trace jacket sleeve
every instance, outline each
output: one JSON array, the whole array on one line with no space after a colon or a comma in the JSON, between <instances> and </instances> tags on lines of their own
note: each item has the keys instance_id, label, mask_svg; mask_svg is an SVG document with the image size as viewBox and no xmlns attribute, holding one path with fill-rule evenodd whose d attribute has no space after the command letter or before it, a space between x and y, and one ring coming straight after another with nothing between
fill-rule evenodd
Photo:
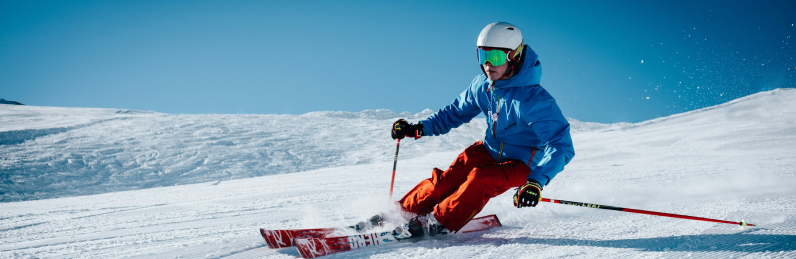
<instances>
[{"instance_id":1,"label":"jacket sleeve","mask_svg":"<svg viewBox=\"0 0 796 259\"><path fill-rule=\"evenodd\" d=\"M535 180L543 186L547 185L558 173L564 170L564 166L574 157L575 153L570 133L570 124L563 115L553 98L544 92L531 100L527 100L530 105L528 110L524 111L523 122L527 124L540 142L536 147L537 151L529 165L531 172L528 178Z\"/></svg>"},{"instance_id":2,"label":"jacket sleeve","mask_svg":"<svg viewBox=\"0 0 796 259\"><path fill-rule=\"evenodd\" d=\"M441 109L431 116L419 122L423 124L423 134L436 136L448 133L450 130L468 122L480 113L480 109L476 102L475 91L478 80L477 76L468 88L464 91L450 104Z\"/></svg>"},{"instance_id":3,"label":"jacket sleeve","mask_svg":"<svg viewBox=\"0 0 796 259\"><path fill-rule=\"evenodd\" d=\"M570 133L570 124L565 120L546 120L532 123L531 128L536 135L543 141L544 145L538 148L537 155L539 159L533 159L531 167L532 171L528 178L535 180L545 187L559 172L563 171L564 167L574 156L574 150Z\"/></svg>"}]
</instances>

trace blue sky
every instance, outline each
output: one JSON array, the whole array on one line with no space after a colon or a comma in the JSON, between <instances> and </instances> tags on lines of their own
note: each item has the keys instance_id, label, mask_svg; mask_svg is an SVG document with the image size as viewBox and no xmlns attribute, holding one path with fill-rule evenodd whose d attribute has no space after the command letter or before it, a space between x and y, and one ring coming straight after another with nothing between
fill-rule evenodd
<instances>
[{"instance_id":1,"label":"blue sky","mask_svg":"<svg viewBox=\"0 0 796 259\"><path fill-rule=\"evenodd\" d=\"M426 108L436 110L451 102L479 72L474 50L478 33L487 24L498 21L512 22L522 30L526 43L538 53L543 67L542 85L555 97L566 117L598 122L637 122L713 105L764 90L796 86L796 53L792 36L796 36L796 1L613 1L607 4L596 1L249 1L0 1L0 98L41 106L122 108L172 113L218 113L299 114L315 111L359 111L367 109L419 112Z\"/></svg>"}]
</instances>

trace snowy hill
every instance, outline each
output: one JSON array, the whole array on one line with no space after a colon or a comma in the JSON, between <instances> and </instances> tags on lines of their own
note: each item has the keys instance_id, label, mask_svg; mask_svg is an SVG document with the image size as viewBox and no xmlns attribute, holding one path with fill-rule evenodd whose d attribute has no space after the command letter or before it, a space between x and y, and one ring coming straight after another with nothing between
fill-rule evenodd
<instances>
[{"instance_id":1,"label":"snowy hill","mask_svg":"<svg viewBox=\"0 0 796 259\"><path fill-rule=\"evenodd\" d=\"M389 126L399 117L417 121L431 114L430 110L414 115L407 113L399 114L386 110L355 112L316 112L300 115L175 115L125 110L20 106L2 105L0 111L0 170L6 180L0 187L0 200L5 202L92 194L154 187L238 179L348 165L365 164L392 159L394 151L387 148L394 142L389 136ZM460 150L481 137L484 130L479 128L479 122L466 125L445 137L423 139L403 145L404 158L418 157L425 152Z\"/></svg>"},{"instance_id":2,"label":"snowy hill","mask_svg":"<svg viewBox=\"0 0 796 259\"><path fill-rule=\"evenodd\" d=\"M121 257L166 258L291 258L299 255L292 249L271 250L265 247L257 228L327 227L351 224L373 214L391 209L387 201L395 143L386 132L393 120L400 117L415 121L429 116L430 110L412 115L380 110L355 113L319 112L301 115L174 115L135 111L0 105L0 190L4 202L0 204L0 258L57 257L112 258ZM639 123L599 124L571 120L577 157L541 193L546 197L730 220L744 219L759 226L742 231L736 226L549 204L523 209L511 208L510 192L492 200L480 214L497 214L505 226L493 230L351 252L328 258L355 257L557 258L562 257L591 258L665 258L796 257L796 154L796 89L778 89L741 98L722 105ZM461 149L482 137L485 126L480 118L444 136L402 141L393 201L429 175L432 167L446 167Z\"/></svg>"}]
</instances>

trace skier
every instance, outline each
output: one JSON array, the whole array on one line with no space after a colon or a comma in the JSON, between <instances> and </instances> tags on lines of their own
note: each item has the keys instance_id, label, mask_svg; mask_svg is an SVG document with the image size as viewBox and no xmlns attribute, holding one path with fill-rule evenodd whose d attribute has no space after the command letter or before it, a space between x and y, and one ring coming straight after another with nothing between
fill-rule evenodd
<instances>
[{"instance_id":1,"label":"skier","mask_svg":"<svg viewBox=\"0 0 796 259\"><path fill-rule=\"evenodd\" d=\"M476 142L464 150L445 171L434 167L431 177L422 181L398 201L401 209L417 216L395 230L404 237L442 234L457 231L481 211L488 201L512 188L519 187L513 197L514 207L535 207L541 200L541 192L575 155L570 134L570 125L562 114L553 97L540 85L541 65L536 53L524 43L521 32L516 26L503 22L488 24L481 32L477 41L478 60L483 73L476 76L470 85L450 104L426 119L413 124L401 119L394 123L392 129L392 139L417 138L424 136L435 136L447 133L452 129L468 122L479 114L485 114L488 127L484 140Z\"/></svg>"}]
</instances>

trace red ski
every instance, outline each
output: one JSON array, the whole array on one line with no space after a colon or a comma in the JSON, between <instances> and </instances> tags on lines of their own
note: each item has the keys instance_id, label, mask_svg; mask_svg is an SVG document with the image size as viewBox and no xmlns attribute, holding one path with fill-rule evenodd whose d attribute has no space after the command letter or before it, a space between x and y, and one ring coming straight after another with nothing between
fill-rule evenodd
<instances>
[{"instance_id":1,"label":"red ski","mask_svg":"<svg viewBox=\"0 0 796 259\"><path fill-rule=\"evenodd\" d=\"M286 230L272 230L260 229L261 234L265 240L270 249L275 249L289 247L296 245L293 242L294 238L321 238L336 231L336 228L321 228L317 229L308 229Z\"/></svg>"},{"instance_id":2,"label":"red ski","mask_svg":"<svg viewBox=\"0 0 796 259\"><path fill-rule=\"evenodd\" d=\"M296 247L303 258L312 258L367 247L391 243L408 239L398 239L393 235L391 231L384 232L364 234L340 237L302 238L297 238L294 240ZM482 217L475 218L466 224L458 233L466 233L487 230L496 227L502 226L495 214Z\"/></svg>"},{"instance_id":3,"label":"red ski","mask_svg":"<svg viewBox=\"0 0 796 259\"><path fill-rule=\"evenodd\" d=\"M328 228L306 229L282 230L274 230L260 229L260 232L269 248L276 249L294 246L293 239L296 238L320 238L325 237L339 230L344 229L357 230L355 231L362 232L367 231L373 225L359 225L365 222L360 222L359 224L342 228ZM381 215L377 215L368 219L374 224L381 224L382 217Z\"/></svg>"}]
</instances>

